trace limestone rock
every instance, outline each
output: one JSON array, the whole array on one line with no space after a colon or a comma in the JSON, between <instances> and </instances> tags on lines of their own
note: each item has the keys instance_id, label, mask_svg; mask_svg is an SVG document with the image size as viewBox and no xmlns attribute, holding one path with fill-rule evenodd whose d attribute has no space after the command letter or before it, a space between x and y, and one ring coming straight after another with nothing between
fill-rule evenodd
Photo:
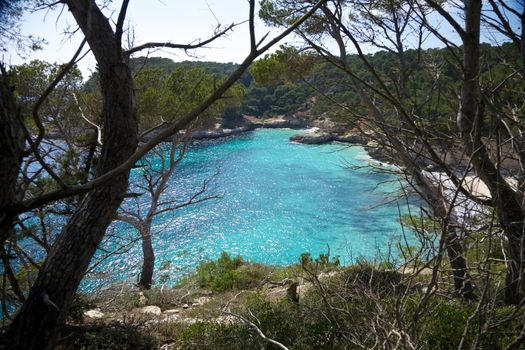
<instances>
[{"instance_id":1,"label":"limestone rock","mask_svg":"<svg viewBox=\"0 0 525 350\"><path fill-rule=\"evenodd\" d=\"M332 134L320 133L322 134L315 134L311 133L313 134L294 135L290 137L290 141L292 142L296 142L306 144L322 144L334 141L334 138Z\"/></svg>"},{"instance_id":2,"label":"limestone rock","mask_svg":"<svg viewBox=\"0 0 525 350\"><path fill-rule=\"evenodd\" d=\"M203 296L202 297L196 298L194 301L192 306L198 306L203 305L209 301L210 299L209 297Z\"/></svg>"},{"instance_id":3,"label":"limestone rock","mask_svg":"<svg viewBox=\"0 0 525 350\"><path fill-rule=\"evenodd\" d=\"M180 312L180 310L178 309L168 309L163 312L164 315L168 315L179 314Z\"/></svg>"},{"instance_id":4,"label":"limestone rock","mask_svg":"<svg viewBox=\"0 0 525 350\"><path fill-rule=\"evenodd\" d=\"M147 299L142 291L140 291L139 294L139 305L142 306L146 305L147 303Z\"/></svg>"},{"instance_id":5,"label":"limestone rock","mask_svg":"<svg viewBox=\"0 0 525 350\"><path fill-rule=\"evenodd\" d=\"M140 313L153 315L157 316L161 315L162 311L161 311L160 307L153 305L149 305L151 306L146 306L139 309L138 310Z\"/></svg>"},{"instance_id":6,"label":"limestone rock","mask_svg":"<svg viewBox=\"0 0 525 350\"><path fill-rule=\"evenodd\" d=\"M88 317L92 319L99 319L104 317L104 313L101 312L97 310L89 310L84 312L84 316Z\"/></svg>"},{"instance_id":7,"label":"limestone rock","mask_svg":"<svg viewBox=\"0 0 525 350\"><path fill-rule=\"evenodd\" d=\"M338 135L334 136L334 140L339 142L352 143L359 144L363 144L367 141L366 140L364 136L358 133L351 133L353 132L342 135Z\"/></svg>"}]
</instances>

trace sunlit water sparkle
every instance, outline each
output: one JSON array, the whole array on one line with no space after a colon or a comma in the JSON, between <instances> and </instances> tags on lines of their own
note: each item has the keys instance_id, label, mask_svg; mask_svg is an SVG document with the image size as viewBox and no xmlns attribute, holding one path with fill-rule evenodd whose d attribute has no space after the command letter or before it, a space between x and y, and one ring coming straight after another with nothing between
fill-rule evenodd
<instances>
[{"instance_id":1,"label":"sunlit water sparkle","mask_svg":"<svg viewBox=\"0 0 525 350\"><path fill-rule=\"evenodd\" d=\"M361 146L348 147L342 144L314 145L293 144L287 140L298 131L283 129L262 129L231 138L202 141L193 144L171 180L171 184L165 198L176 198L182 202L198 190L204 181L219 172L212 180L208 194L221 196L215 199L161 215L154 222L153 239L156 256L156 280L173 282L194 270L198 263L204 259L216 259L222 251L242 256L247 260L269 264L284 265L297 262L301 253L309 252L314 256L326 252L329 245L331 256L340 255L342 263L347 264L358 258L376 258L379 251L386 252L392 239L400 236L398 203L379 204L388 202L400 186L393 175L375 172L365 167L370 159ZM140 240L129 252L113 256L99 265L83 283L83 289L90 289L97 285L108 284L107 278L134 281L140 269L141 259ZM109 232L117 236L135 235L131 229L123 224L114 224ZM111 251L119 244L108 238L103 246ZM131 182L141 181L140 169L132 171ZM131 201L126 204L131 209L135 204ZM148 198L142 198L143 207Z\"/></svg>"}]
</instances>

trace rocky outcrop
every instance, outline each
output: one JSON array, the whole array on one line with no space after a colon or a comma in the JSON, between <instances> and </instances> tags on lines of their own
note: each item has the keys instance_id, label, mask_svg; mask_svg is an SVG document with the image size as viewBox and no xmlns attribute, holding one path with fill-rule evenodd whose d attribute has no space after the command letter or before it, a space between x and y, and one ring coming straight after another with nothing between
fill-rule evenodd
<instances>
[{"instance_id":1,"label":"rocky outcrop","mask_svg":"<svg viewBox=\"0 0 525 350\"><path fill-rule=\"evenodd\" d=\"M336 134L334 137L334 140L340 142L351 143L360 144L364 144L366 143L366 139L361 133L357 132L350 132L352 133L348 133L341 135Z\"/></svg>"},{"instance_id":2,"label":"rocky outcrop","mask_svg":"<svg viewBox=\"0 0 525 350\"><path fill-rule=\"evenodd\" d=\"M293 135L290 139L291 142L294 142L306 144L323 144L333 142L339 142L361 144L365 143L365 138L358 133L349 133L341 135L334 133L322 133L309 133Z\"/></svg>"},{"instance_id":3,"label":"rocky outcrop","mask_svg":"<svg viewBox=\"0 0 525 350\"><path fill-rule=\"evenodd\" d=\"M248 116L244 116L244 125L253 128L251 129L264 128L282 128L301 129L307 127L307 122L301 118L297 118L293 116L281 116L273 118L264 119Z\"/></svg>"},{"instance_id":4,"label":"rocky outcrop","mask_svg":"<svg viewBox=\"0 0 525 350\"><path fill-rule=\"evenodd\" d=\"M197 140L202 139L211 139L230 136L237 135L243 133L247 131L253 130L253 128L246 126L231 129L221 128L209 130L199 130L192 133L192 138Z\"/></svg>"},{"instance_id":5,"label":"rocky outcrop","mask_svg":"<svg viewBox=\"0 0 525 350\"><path fill-rule=\"evenodd\" d=\"M151 306L147 306L137 309L136 308L136 312L143 314L147 314L151 315L158 316L162 314L160 307L153 305L149 305Z\"/></svg>"},{"instance_id":6,"label":"rocky outcrop","mask_svg":"<svg viewBox=\"0 0 525 350\"><path fill-rule=\"evenodd\" d=\"M224 128L218 127L210 129L198 130L192 133L192 139L198 140L205 139L212 139L237 135L260 128L282 128L301 129L307 127L306 123L303 119L292 117L279 117L266 119L244 116L238 127L232 128ZM144 143L149 141L158 135L164 128L160 127L141 136L140 141Z\"/></svg>"},{"instance_id":7,"label":"rocky outcrop","mask_svg":"<svg viewBox=\"0 0 525 350\"><path fill-rule=\"evenodd\" d=\"M328 143L334 141L334 136L331 134L323 134L325 133L318 134L308 133L306 134L302 134L294 135L288 139L292 142L294 142L306 144L323 144Z\"/></svg>"},{"instance_id":8,"label":"rocky outcrop","mask_svg":"<svg viewBox=\"0 0 525 350\"><path fill-rule=\"evenodd\" d=\"M259 128L287 128L298 129L305 128L306 124L303 120L295 118L276 118L259 120L256 118L245 118L242 126L230 129L226 128L217 128L209 130L201 130L197 131L192 134L192 139L210 139L231 136L236 135Z\"/></svg>"},{"instance_id":9,"label":"rocky outcrop","mask_svg":"<svg viewBox=\"0 0 525 350\"><path fill-rule=\"evenodd\" d=\"M289 118L287 119L273 119L267 120L262 122L262 127L265 128L284 128L299 129L304 128L307 126L306 124L303 120L295 118Z\"/></svg>"},{"instance_id":10,"label":"rocky outcrop","mask_svg":"<svg viewBox=\"0 0 525 350\"><path fill-rule=\"evenodd\" d=\"M83 315L88 318L91 319L100 319L104 317L105 315L101 311L94 309L93 310L89 310L84 312Z\"/></svg>"},{"instance_id":11,"label":"rocky outcrop","mask_svg":"<svg viewBox=\"0 0 525 350\"><path fill-rule=\"evenodd\" d=\"M373 141L370 141L364 145L364 149L366 150L370 157L380 162L393 163L395 163L388 153L384 147L380 146L377 142Z\"/></svg>"}]
</instances>

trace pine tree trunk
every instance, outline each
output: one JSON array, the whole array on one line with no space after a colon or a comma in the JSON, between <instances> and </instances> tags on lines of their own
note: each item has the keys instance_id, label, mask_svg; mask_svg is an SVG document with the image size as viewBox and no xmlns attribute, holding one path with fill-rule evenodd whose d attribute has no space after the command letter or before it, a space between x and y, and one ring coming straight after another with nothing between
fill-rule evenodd
<instances>
[{"instance_id":1,"label":"pine tree trunk","mask_svg":"<svg viewBox=\"0 0 525 350\"><path fill-rule=\"evenodd\" d=\"M508 304L519 305L525 300L525 267L524 236L522 231L519 234L511 233L507 235L508 240L506 249L508 253L508 261L506 275L506 279L505 300Z\"/></svg>"},{"instance_id":2,"label":"pine tree trunk","mask_svg":"<svg viewBox=\"0 0 525 350\"><path fill-rule=\"evenodd\" d=\"M86 195L63 229L41 269L26 301L6 332L4 342L10 342L8 349L53 349L63 326L75 293L95 252L127 191L129 172L117 177ZM66 3L80 26L97 60L100 74L102 93L104 99L103 116L103 145L96 173L99 176L120 165L134 152L137 144L137 127L135 98L131 74L109 23L93 1L77 0L67 0Z\"/></svg>"},{"instance_id":3,"label":"pine tree trunk","mask_svg":"<svg viewBox=\"0 0 525 350\"><path fill-rule=\"evenodd\" d=\"M143 289L150 289L152 284L155 257L153 248L152 243L151 234L150 230L144 230L144 232L141 232L142 245L143 259L142 271L141 271L139 283L139 287Z\"/></svg>"},{"instance_id":4,"label":"pine tree trunk","mask_svg":"<svg viewBox=\"0 0 525 350\"><path fill-rule=\"evenodd\" d=\"M525 297L525 285L522 281L525 277L525 253L523 247L523 239L525 235L525 216L522 209L522 195L518 193L508 185L496 166L491 160L486 146L481 139L480 130L483 120L484 108L479 81L480 63L480 24L482 0L468 0L465 6L465 32L463 38L463 59L464 73L461 91L461 102L457 119L457 123L467 150L472 156L472 162L477 174L489 189L496 208L500 222L504 229L507 240L507 247L508 259L506 279L505 301L509 304L520 304Z\"/></svg>"},{"instance_id":5,"label":"pine tree trunk","mask_svg":"<svg viewBox=\"0 0 525 350\"><path fill-rule=\"evenodd\" d=\"M3 273L6 275L11 287L12 292L14 293L18 301L23 302L25 301L25 297L19 284L14 272L11 267L10 261L10 257L7 252L2 245L0 248L0 257L3 263L3 269L4 269Z\"/></svg>"},{"instance_id":6,"label":"pine tree trunk","mask_svg":"<svg viewBox=\"0 0 525 350\"><path fill-rule=\"evenodd\" d=\"M24 136L19 113L17 106L3 67L2 68L0 87L0 158L2 161L0 168L0 244L1 246L11 231L12 219L8 212L8 208L16 199L17 180L20 169L24 147Z\"/></svg>"},{"instance_id":7,"label":"pine tree trunk","mask_svg":"<svg viewBox=\"0 0 525 350\"><path fill-rule=\"evenodd\" d=\"M466 260L463 254L463 249L461 243L460 236L457 231L459 230L455 225L451 224L448 228L446 247L447 255L452 269L454 281L454 289L457 294L464 298L469 300L474 299L474 295L469 273L468 272Z\"/></svg>"}]
</instances>

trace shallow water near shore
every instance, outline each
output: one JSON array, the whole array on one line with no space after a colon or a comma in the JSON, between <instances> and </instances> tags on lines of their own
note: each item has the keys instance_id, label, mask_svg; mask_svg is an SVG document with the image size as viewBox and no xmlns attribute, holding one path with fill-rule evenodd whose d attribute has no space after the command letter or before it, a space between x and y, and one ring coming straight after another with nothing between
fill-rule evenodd
<instances>
[{"instance_id":1,"label":"shallow water near shore","mask_svg":"<svg viewBox=\"0 0 525 350\"><path fill-rule=\"evenodd\" d=\"M386 255L391 240L400 237L398 202L386 203L398 193L399 183L393 175L375 172L365 167L370 159L362 147L339 144L317 145L294 144L287 140L298 131L284 129L261 129L230 138L201 141L193 143L171 180L165 199L176 199L180 203L184 202L200 189L204 180L211 179L206 195L220 197L160 215L154 221L153 240L156 256L156 282L173 282L193 271L199 262L205 259L215 259L224 251L243 256L246 260L268 264L283 265L297 262L301 253L310 252L314 257L327 252L328 245L332 256L338 255L344 265L363 257L373 260L381 252ZM108 284L107 279L135 281L142 260L139 240L127 253L114 255L100 264L83 282L83 289L88 290L98 285ZM125 225L116 223L108 233L123 240L107 238L103 248L111 251L137 233ZM143 180L140 169L134 169L129 182L136 184ZM148 198L143 197L138 204L143 211ZM133 199L125 204L130 209L137 206ZM100 252L95 259L102 257Z\"/></svg>"}]
</instances>

